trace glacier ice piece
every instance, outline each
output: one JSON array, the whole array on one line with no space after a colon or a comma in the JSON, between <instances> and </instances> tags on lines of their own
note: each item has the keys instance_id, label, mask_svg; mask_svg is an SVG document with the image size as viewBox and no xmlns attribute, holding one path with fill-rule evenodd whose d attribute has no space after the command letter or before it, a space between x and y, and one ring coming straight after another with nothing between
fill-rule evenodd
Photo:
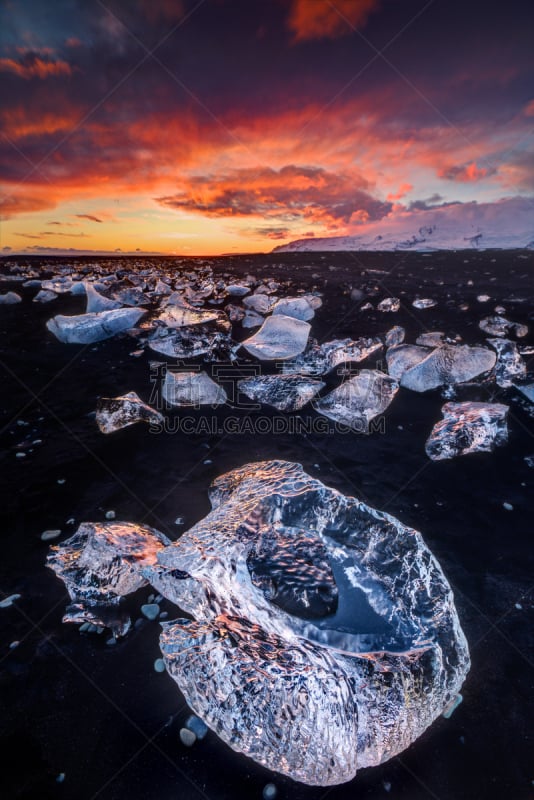
<instances>
[{"instance_id":1,"label":"glacier ice piece","mask_svg":"<svg viewBox=\"0 0 534 800\"><path fill-rule=\"evenodd\" d=\"M419 345L432 348L440 346L444 344L445 333L440 331L428 331L419 335L416 339L416 344Z\"/></svg>"},{"instance_id":2,"label":"glacier ice piece","mask_svg":"<svg viewBox=\"0 0 534 800\"><path fill-rule=\"evenodd\" d=\"M46 322L47 327L61 342L87 344L98 342L112 337L121 332L134 327L140 318L147 311L133 308L120 308L120 309L104 311L93 313L71 316L57 315Z\"/></svg>"},{"instance_id":3,"label":"glacier ice piece","mask_svg":"<svg viewBox=\"0 0 534 800\"><path fill-rule=\"evenodd\" d=\"M231 344L229 333L232 324L227 319L223 322L217 320L206 325L197 325L187 326L175 329L169 329L165 326L158 326L150 336L147 343L151 350L161 354L180 359L185 358L193 358L203 354L213 358L225 354L229 351Z\"/></svg>"},{"instance_id":4,"label":"glacier ice piece","mask_svg":"<svg viewBox=\"0 0 534 800\"><path fill-rule=\"evenodd\" d=\"M504 317L499 315L495 315L482 319L479 323L479 328L492 336L503 337L510 333L515 334L516 337L521 338L528 334L528 327L519 323L515 323L508 320Z\"/></svg>"},{"instance_id":5,"label":"glacier ice piece","mask_svg":"<svg viewBox=\"0 0 534 800\"><path fill-rule=\"evenodd\" d=\"M532 403L534 403L534 382L529 383L525 384L514 383L515 388L519 391Z\"/></svg>"},{"instance_id":6,"label":"glacier ice piece","mask_svg":"<svg viewBox=\"0 0 534 800\"><path fill-rule=\"evenodd\" d=\"M405 329L400 326L393 326L390 330L386 332L384 339L385 345L388 347L392 347L400 344L404 342L405 336Z\"/></svg>"},{"instance_id":7,"label":"glacier ice piece","mask_svg":"<svg viewBox=\"0 0 534 800\"><path fill-rule=\"evenodd\" d=\"M181 307L177 305L168 305L161 311L156 319L169 328L177 328L193 326L214 322L222 318L226 318L225 313L218 311L211 311L201 310L194 308Z\"/></svg>"},{"instance_id":8,"label":"glacier ice piece","mask_svg":"<svg viewBox=\"0 0 534 800\"><path fill-rule=\"evenodd\" d=\"M13 291L9 291L3 294L0 294L0 304L7 305L11 305L16 304L22 302L22 299L20 295Z\"/></svg>"},{"instance_id":9,"label":"glacier ice piece","mask_svg":"<svg viewBox=\"0 0 534 800\"><path fill-rule=\"evenodd\" d=\"M273 407L280 411L293 412L301 409L326 385L322 382L297 375L285 374L279 375L255 376L238 381L238 387L247 397Z\"/></svg>"},{"instance_id":10,"label":"glacier ice piece","mask_svg":"<svg viewBox=\"0 0 534 800\"><path fill-rule=\"evenodd\" d=\"M216 479L209 493L213 510L173 544L148 528L125 523L95 525L84 523L71 539L52 549L48 565L65 581L71 598L78 604L78 619L102 618L103 600L117 615L119 597L148 583L190 616L163 623L160 644L167 672L177 683L193 712L233 748L267 767L309 785L332 786L352 779L358 769L380 764L403 751L438 718L458 694L469 668L469 654L448 581L420 534L386 513L380 512L313 479L299 465L279 460L245 465Z\"/></svg>"},{"instance_id":11,"label":"glacier ice piece","mask_svg":"<svg viewBox=\"0 0 534 800\"><path fill-rule=\"evenodd\" d=\"M266 294L261 293L259 294L255 294L244 297L243 304L246 308L261 314L266 314L270 312L277 301L276 297L266 295Z\"/></svg>"},{"instance_id":12,"label":"glacier ice piece","mask_svg":"<svg viewBox=\"0 0 534 800\"><path fill-rule=\"evenodd\" d=\"M171 405L176 406L220 405L227 401L227 396L225 390L209 377L206 372L172 372L167 369L162 388L162 398Z\"/></svg>"},{"instance_id":13,"label":"glacier ice piece","mask_svg":"<svg viewBox=\"0 0 534 800\"><path fill-rule=\"evenodd\" d=\"M264 317L260 314L254 311L247 309L244 314L242 318L242 327L247 329L258 327L262 325L264 321Z\"/></svg>"},{"instance_id":14,"label":"glacier ice piece","mask_svg":"<svg viewBox=\"0 0 534 800\"><path fill-rule=\"evenodd\" d=\"M425 446L426 453L433 460L442 460L481 451L490 452L497 446L506 444L508 440L507 418L508 406L496 403L472 402L463 402L457 403L451 402L444 405L442 409L443 419L434 426Z\"/></svg>"},{"instance_id":15,"label":"glacier ice piece","mask_svg":"<svg viewBox=\"0 0 534 800\"><path fill-rule=\"evenodd\" d=\"M518 351L516 342L506 339L500 339L496 338L487 340L497 352L497 359L495 367L495 379L497 384L503 388L507 388L513 385L514 381L525 377L527 373L526 367L526 363Z\"/></svg>"},{"instance_id":16,"label":"glacier ice piece","mask_svg":"<svg viewBox=\"0 0 534 800\"><path fill-rule=\"evenodd\" d=\"M311 326L306 322L279 314L267 318L260 329L251 337L242 342L242 346L252 355L262 360L284 360L293 358L301 353L306 347Z\"/></svg>"},{"instance_id":17,"label":"glacier ice piece","mask_svg":"<svg viewBox=\"0 0 534 800\"><path fill-rule=\"evenodd\" d=\"M236 297L241 297L250 293L250 287L245 285L237 284L231 284L226 287L226 291L228 295Z\"/></svg>"},{"instance_id":18,"label":"glacier ice piece","mask_svg":"<svg viewBox=\"0 0 534 800\"><path fill-rule=\"evenodd\" d=\"M494 367L496 360L495 354L489 349L482 347L444 345L435 349L421 361L405 371L400 380L402 386L414 391L423 392L442 386L466 382L490 370Z\"/></svg>"},{"instance_id":19,"label":"glacier ice piece","mask_svg":"<svg viewBox=\"0 0 534 800\"><path fill-rule=\"evenodd\" d=\"M281 314L301 320L306 321L313 319L315 312L314 307L306 297L290 297L278 300L275 304L272 310L273 315Z\"/></svg>"},{"instance_id":20,"label":"glacier ice piece","mask_svg":"<svg viewBox=\"0 0 534 800\"><path fill-rule=\"evenodd\" d=\"M136 393L132 391L122 396L112 398L104 397L98 399L96 413L96 422L101 432L107 434L111 433L139 422L145 422L149 424L159 424L164 422L164 416L143 402Z\"/></svg>"},{"instance_id":21,"label":"glacier ice piece","mask_svg":"<svg viewBox=\"0 0 534 800\"><path fill-rule=\"evenodd\" d=\"M298 373L313 376L324 375L341 364L349 362L357 362L362 361L383 347L382 340L378 337L363 337L356 340L351 339L333 340L320 345L314 343L299 356L283 364L283 372L288 373Z\"/></svg>"},{"instance_id":22,"label":"glacier ice piece","mask_svg":"<svg viewBox=\"0 0 534 800\"><path fill-rule=\"evenodd\" d=\"M335 421L343 424L360 432L366 432L372 419L385 411L392 401L398 390L398 382L388 375L376 370L361 370L357 375L343 383L331 392L314 403L315 409L320 413Z\"/></svg>"},{"instance_id":23,"label":"glacier ice piece","mask_svg":"<svg viewBox=\"0 0 534 800\"><path fill-rule=\"evenodd\" d=\"M49 290L45 290L41 289L35 296L31 302L45 303L50 302L58 298L58 296L56 293Z\"/></svg>"},{"instance_id":24,"label":"glacier ice piece","mask_svg":"<svg viewBox=\"0 0 534 800\"><path fill-rule=\"evenodd\" d=\"M420 310L435 307L438 302L430 298L417 298L412 303L413 307Z\"/></svg>"},{"instance_id":25,"label":"glacier ice piece","mask_svg":"<svg viewBox=\"0 0 534 800\"><path fill-rule=\"evenodd\" d=\"M377 306L377 310L381 312L397 312L400 308L400 299L393 297L388 297L380 301Z\"/></svg>"},{"instance_id":26,"label":"glacier ice piece","mask_svg":"<svg viewBox=\"0 0 534 800\"><path fill-rule=\"evenodd\" d=\"M389 374L398 381L406 371L419 363L424 359L432 352L432 348L410 344L402 344L388 348L386 352L386 361Z\"/></svg>"},{"instance_id":27,"label":"glacier ice piece","mask_svg":"<svg viewBox=\"0 0 534 800\"><path fill-rule=\"evenodd\" d=\"M87 298L86 313L90 313L116 309L121 307L121 303L115 300L106 297L102 295L96 290L92 284L86 281L84 285Z\"/></svg>"}]
</instances>

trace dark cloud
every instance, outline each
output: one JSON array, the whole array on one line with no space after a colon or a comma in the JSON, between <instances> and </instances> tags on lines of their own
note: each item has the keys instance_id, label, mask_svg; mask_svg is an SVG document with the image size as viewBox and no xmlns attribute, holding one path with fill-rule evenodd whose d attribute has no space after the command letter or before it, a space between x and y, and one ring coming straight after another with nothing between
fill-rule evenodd
<instances>
[{"instance_id":1,"label":"dark cloud","mask_svg":"<svg viewBox=\"0 0 534 800\"><path fill-rule=\"evenodd\" d=\"M80 219L83 219L98 223L102 223L104 221L103 220L93 215L87 214L76 214L75 216Z\"/></svg>"}]
</instances>

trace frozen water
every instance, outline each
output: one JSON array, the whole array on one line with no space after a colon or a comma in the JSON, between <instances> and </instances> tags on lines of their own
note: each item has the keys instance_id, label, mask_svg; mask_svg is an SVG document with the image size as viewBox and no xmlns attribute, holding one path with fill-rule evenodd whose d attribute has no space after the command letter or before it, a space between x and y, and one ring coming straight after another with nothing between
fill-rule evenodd
<instances>
[{"instance_id":1,"label":"frozen water","mask_svg":"<svg viewBox=\"0 0 534 800\"><path fill-rule=\"evenodd\" d=\"M261 764L307 784L329 786L351 780L359 769L382 763L403 751L439 716L459 692L469 668L469 655L448 582L420 534L388 515L329 488L307 475L299 464L273 461L250 464L220 477L211 488L212 511L174 543L149 528L126 523L100 525L84 523L71 539L52 549L48 564L65 582L76 607L64 619L104 621L105 606L117 630L120 596L137 590L147 582L190 616L163 623L160 644L167 671L177 683L193 712L233 748Z\"/></svg>"},{"instance_id":2,"label":"frozen water","mask_svg":"<svg viewBox=\"0 0 534 800\"><path fill-rule=\"evenodd\" d=\"M259 314L266 314L271 311L278 298L261 293L259 294L254 294L243 298L243 304L246 308L256 312Z\"/></svg>"},{"instance_id":3,"label":"frozen water","mask_svg":"<svg viewBox=\"0 0 534 800\"><path fill-rule=\"evenodd\" d=\"M218 321L205 325L198 325L188 326L176 329L169 329L165 326L159 326L150 336L147 343L151 350L167 356L180 359L196 357L200 355L206 355L211 358L227 353L231 345L231 341L228 332L231 328L229 321L222 323Z\"/></svg>"},{"instance_id":4,"label":"frozen water","mask_svg":"<svg viewBox=\"0 0 534 800\"><path fill-rule=\"evenodd\" d=\"M238 382L238 389L248 397L259 402L272 406L278 410L290 412L300 410L326 385L322 382L297 375L286 374L278 375L259 376L243 379Z\"/></svg>"},{"instance_id":5,"label":"frozen water","mask_svg":"<svg viewBox=\"0 0 534 800\"><path fill-rule=\"evenodd\" d=\"M519 338L526 336L528 333L528 327L519 323L515 323L508 320L501 316L496 315L482 319L479 324L480 329L492 336L503 337L510 333L514 334Z\"/></svg>"},{"instance_id":6,"label":"frozen water","mask_svg":"<svg viewBox=\"0 0 534 800\"><path fill-rule=\"evenodd\" d=\"M408 344L401 344L387 349L386 354L386 360L389 374L397 380L400 380L403 374L409 369L418 364L427 357L432 350L431 348L418 345Z\"/></svg>"},{"instance_id":7,"label":"frozen water","mask_svg":"<svg viewBox=\"0 0 534 800\"><path fill-rule=\"evenodd\" d=\"M15 292L11 291L7 291L9 292L0 295L0 304L9 305L20 303L22 300L21 296Z\"/></svg>"},{"instance_id":8,"label":"frozen water","mask_svg":"<svg viewBox=\"0 0 534 800\"><path fill-rule=\"evenodd\" d=\"M440 346L444 343L445 333L440 331L430 331L420 334L416 339L416 344L432 348Z\"/></svg>"},{"instance_id":9,"label":"frozen water","mask_svg":"<svg viewBox=\"0 0 534 800\"><path fill-rule=\"evenodd\" d=\"M165 417L143 402L135 392L130 392L122 396L113 398L102 397L98 399L96 414L96 421L99 428L102 433L108 434L141 421L151 424L163 423Z\"/></svg>"},{"instance_id":10,"label":"frozen water","mask_svg":"<svg viewBox=\"0 0 534 800\"><path fill-rule=\"evenodd\" d=\"M301 353L305 348L308 340L310 325L306 322L289 317L280 314L267 318L258 332L241 344L252 355L262 360L283 360L293 358Z\"/></svg>"},{"instance_id":11,"label":"frozen water","mask_svg":"<svg viewBox=\"0 0 534 800\"><path fill-rule=\"evenodd\" d=\"M379 302L377 306L377 310L381 312L397 312L400 308L400 299L393 297L388 297Z\"/></svg>"},{"instance_id":12,"label":"frozen water","mask_svg":"<svg viewBox=\"0 0 534 800\"><path fill-rule=\"evenodd\" d=\"M492 451L494 447L506 444L508 440L507 420L508 406L495 403L464 402L445 404L442 409L443 419L434 426L425 446L427 455L433 460L441 460L480 451Z\"/></svg>"},{"instance_id":13,"label":"frozen water","mask_svg":"<svg viewBox=\"0 0 534 800\"><path fill-rule=\"evenodd\" d=\"M32 301L33 302L45 303L50 302L57 299L58 295L54 292L47 290L40 290L35 296Z\"/></svg>"},{"instance_id":14,"label":"frozen water","mask_svg":"<svg viewBox=\"0 0 534 800\"><path fill-rule=\"evenodd\" d=\"M534 403L534 383L531 383L525 384L514 384L516 389L522 393L531 403Z\"/></svg>"},{"instance_id":15,"label":"frozen water","mask_svg":"<svg viewBox=\"0 0 534 800\"><path fill-rule=\"evenodd\" d=\"M227 401L227 393L204 372L173 372L167 370L162 387L162 398L171 405L176 406L220 405Z\"/></svg>"},{"instance_id":16,"label":"frozen water","mask_svg":"<svg viewBox=\"0 0 534 800\"><path fill-rule=\"evenodd\" d=\"M504 388L511 387L515 380L526 377L526 363L518 351L516 343L506 339L488 339L488 341L497 352L497 362L495 366L495 379L498 385Z\"/></svg>"},{"instance_id":17,"label":"frozen water","mask_svg":"<svg viewBox=\"0 0 534 800\"><path fill-rule=\"evenodd\" d=\"M218 311L210 311L200 310L193 308L181 307L177 305L168 305L161 311L156 319L169 328L178 328L208 323L213 322L226 317L225 313Z\"/></svg>"},{"instance_id":18,"label":"frozen water","mask_svg":"<svg viewBox=\"0 0 534 800\"><path fill-rule=\"evenodd\" d=\"M101 311L116 309L121 307L121 303L115 300L110 299L102 295L88 282L84 282L84 285L87 297L86 313L100 312Z\"/></svg>"},{"instance_id":19,"label":"frozen water","mask_svg":"<svg viewBox=\"0 0 534 800\"><path fill-rule=\"evenodd\" d=\"M282 298L277 301L273 308L273 315L281 314L301 320L308 321L314 317L315 313L314 307L308 298L304 297L294 298ZM320 304L320 298L313 298L319 300Z\"/></svg>"},{"instance_id":20,"label":"frozen water","mask_svg":"<svg viewBox=\"0 0 534 800\"><path fill-rule=\"evenodd\" d=\"M264 317L258 313L254 311L250 310L246 310L242 318L242 328L248 329L258 327L262 325L264 321Z\"/></svg>"},{"instance_id":21,"label":"frozen water","mask_svg":"<svg viewBox=\"0 0 534 800\"><path fill-rule=\"evenodd\" d=\"M385 335L384 339L386 347L392 347L400 344L404 342L405 336L405 329L400 326L393 326Z\"/></svg>"},{"instance_id":22,"label":"frozen water","mask_svg":"<svg viewBox=\"0 0 534 800\"><path fill-rule=\"evenodd\" d=\"M412 305L417 309L426 309L434 307L438 304L435 300L428 298L420 298L422 299L417 299L412 302Z\"/></svg>"},{"instance_id":23,"label":"frozen water","mask_svg":"<svg viewBox=\"0 0 534 800\"><path fill-rule=\"evenodd\" d=\"M119 309L72 316L57 315L47 322L47 328L62 342L87 344L104 340L135 326L138 321L146 311L130 308Z\"/></svg>"},{"instance_id":24,"label":"frozen water","mask_svg":"<svg viewBox=\"0 0 534 800\"><path fill-rule=\"evenodd\" d=\"M328 341L320 345L314 342L305 352L283 365L283 372L288 373L299 373L303 375L319 376L327 373L342 363L362 361L383 347L382 340L378 337L362 338L356 340L348 339Z\"/></svg>"},{"instance_id":25,"label":"frozen water","mask_svg":"<svg viewBox=\"0 0 534 800\"><path fill-rule=\"evenodd\" d=\"M367 432L370 421L385 411L392 401L398 389L397 381L381 372L374 370L361 370L356 376L346 381L327 395L314 403L315 410L331 419L361 432Z\"/></svg>"},{"instance_id":26,"label":"frozen water","mask_svg":"<svg viewBox=\"0 0 534 800\"><path fill-rule=\"evenodd\" d=\"M466 382L492 369L496 361L495 354L488 349L481 347L444 345L435 349L420 362L403 373L401 379L401 386L419 392L424 392L441 386Z\"/></svg>"}]
</instances>

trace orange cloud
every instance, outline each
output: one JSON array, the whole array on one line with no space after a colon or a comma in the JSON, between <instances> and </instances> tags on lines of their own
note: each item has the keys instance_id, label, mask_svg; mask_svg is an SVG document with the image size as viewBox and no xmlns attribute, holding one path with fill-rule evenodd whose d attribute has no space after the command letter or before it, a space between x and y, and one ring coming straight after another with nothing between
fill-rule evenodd
<instances>
[{"instance_id":1,"label":"orange cloud","mask_svg":"<svg viewBox=\"0 0 534 800\"><path fill-rule=\"evenodd\" d=\"M9 72L27 80L34 78L45 79L52 76L71 75L73 70L70 64L65 61L53 61L48 52L25 51L20 59L4 58L0 58L0 71Z\"/></svg>"},{"instance_id":2,"label":"orange cloud","mask_svg":"<svg viewBox=\"0 0 534 800\"><path fill-rule=\"evenodd\" d=\"M462 165L453 165L443 168L438 171L438 176L447 180L464 183L470 183L479 181L490 175L495 174L496 170L489 168L481 168L474 162Z\"/></svg>"},{"instance_id":3,"label":"orange cloud","mask_svg":"<svg viewBox=\"0 0 534 800\"><path fill-rule=\"evenodd\" d=\"M325 38L335 38L352 33L352 27L360 27L365 25L370 14L378 9L380 3L376 0L324 0L293 0L288 20L288 26L293 33L295 41L301 41Z\"/></svg>"},{"instance_id":4,"label":"orange cloud","mask_svg":"<svg viewBox=\"0 0 534 800\"><path fill-rule=\"evenodd\" d=\"M46 210L55 207L55 202L45 197L36 196L6 195L0 199L0 219L4 221L20 214L38 212Z\"/></svg>"},{"instance_id":5,"label":"orange cloud","mask_svg":"<svg viewBox=\"0 0 534 800\"><path fill-rule=\"evenodd\" d=\"M413 185L409 183L403 183L395 193L390 193L386 196L388 201L396 201L401 199L407 194L413 190Z\"/></svg>"}]
</instances>

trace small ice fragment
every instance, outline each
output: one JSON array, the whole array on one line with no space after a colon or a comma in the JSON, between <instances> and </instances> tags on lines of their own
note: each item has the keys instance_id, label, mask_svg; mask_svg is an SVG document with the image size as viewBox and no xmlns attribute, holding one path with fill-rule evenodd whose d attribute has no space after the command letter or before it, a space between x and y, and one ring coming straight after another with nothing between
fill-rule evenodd
<instances>
[{"instance_id":1,"label":"small ice fragment","mask_svg":"<svg viewBox=\"0 0 534 800\"><path fill-rule=\"evenodd\" d=\"M140 422L157 425L164 422L164 416L143 402L136 393L132 391L122 396L116 397L102 397L98 400L95 418L100 431L104 434L108 434Z\"/></svg>"},{"instance_id":2,"label":"small ice fragment","mask_svg":"<svg viewBox=\"0 0 534 800\"><path fill-rule=\"evenodd\" d=\"M180 516L175 519L174 524L179 526L184 524L184 518Z\"/></svg>"},{"instance_id":3,"label":"small ice fragment","mask_svg":"<svg viewBox=\"0 0 534 800\"><path fill-rule=\"evenodd\" d=\"M489 301L491 299L489 295L485 294L482 294L477 296L477 301L481 303L485 303Z\"/></svg>"},{"instance_id":4,"label":"small ice fragment","mask_svg":"<svg viewBox=\"0 0 534 800\"><path fill-rule=\"evenodd\" d=\"M56 782L59 784L63 783L65 779L66 776L65 773L60 773L56 778Z\"/></svg>"},{"instance_id":5,"label":"small ice fragment","mask_svg":"<svg viewBox=\"0 0 534 800\"><path fill-rule=\"evenodd\" d=\"M417 299L413 301L412 305L417 309L424 309L431 308L437 305L437 303L435 300L428 298L420 298L422 299Z\"/></svg>"},{"instance_id":6,"label":"small ice fragment","mask_svg":"<svg viewBox=\"0 0 534 800\"><path fill-rule=\"evenodd\" d=\"M400 299L393 297L388 297L379 302L377 306L377 310L381 312L397 312L400 308Z\"/></svg>"},{"instance_id":7,"label":"small ice fragment","mask_svg":"<svg viewBox=\"0 0 534 800\"><path fill-rule=\"evenodd\" d=\"M277 796L277 788L274 783L269 783L264 786L262 795L264 800L274 800Z\"/></svg>"},{"instance_id":8,"label":"small ice fragment","mask_svg":"<svg viewBox=\"0 0 534 800\"><path fill-rule=\"evenodd\" d=\"M49 290L40 290L35 296L31 302L38 303L47 303L57 299L58 295L56 293Z\"/></svg>"},{"instance_id":9,"label":"small ice fragment","mask_svg":"<svg viewBox=\"0 0 534 800\"><path fill-rule=\"evenodd\" d=\"M0 294L0 304L9 305L20 303L23 299L17 293L10 291L4 294Z\"/></svg>"},{"instance_id":10,"label":"small ice fragment","mask_svg":"<svg viewBox=\"0 0 534 800\"><path fill-rule=\"evenodd\" d=\"M267 318L258 332L241 344L252 355L263 360L283 360L293 358L301 353L306 347L310 330L310 324L281 314Z\"/></svg>"},{"instance_id":11,"label":"small ice fragment","mask_svg":"<svg viewBox=\"0 0 534 800\"><path fill-rule=\"evenodd\" d=\"M61 535L61 530L55 529L47 530L42 533L40 537L42 541L50 541L55 539Z\"/></svg>"},{"instance_id":12,"label":"small ice fragment","mask_svg":"<svg viewBox=\"0 0 534 800\"><path fill-rule=\"evenodd\" d=\"M18 600L22 597L21 596L20 594L13 594L9 596L0 601L0 608L7 608L11 606Z\"/></svg>"},{"instance_id":13,"label":"small ice fragment","mask_svg":"<svg viewBox=\"0 0 534 800\"><path fill-rule=\"evenodd\" d=\"M443 712L442 715L445 719L449 719L458 706L463 702L463 696L459 693L448 705Z\"/></svg>"},{"instance_id":14,"label":"small ice fragment","mask_svg":"<svg viewBox=\"0 0 534 800\"><path fill-rule=\"evenodd\" d=\"M105 517L107 520L111 520L115 519L116 515L115 511L111 510L110 510L106 512Z\"/></svg>"},{"instance_id":15,"label":"small ice fragment","mask_svg":"<svg viewBox=\"0 0 534 800\"><path fill-rule=\"evenodd\" d=\"M215 406L223 404L228 400L225 390L209 377L205 371L199 372L183 372L175 373L167 370L162 387L162 397L169 404L175 406L187 406L210 405Z\"/></svg>"},{"instance_id":16,"label":"small ice fragment","mask_svg":"<svg viewBox=\"0 0 534 800\"><path fill-rule=\"evenodd\" d=\"M389 781L383 781L383 784L382 784L385 791L389 793L391 791L392 785Z\"/></svg>"},{"instance_id":17,"label":"small ice fragment","mask_svg":"<svg viewBox=\"0 0 534 800\"><path fill-rule=\"evenodd\" d=\"M141 611L144 616L148 619L152 621L156 619L159 615L160 611L159 605L156 603L148 603L150 604L145 604L141 606Z\"/></svg>"},{"instance_id":18,"label":"small ice fragment","mask_svg":"<svg viewBox=\"0 0 534 800\"><path fill-rule=\"evenodd\" d=\"M17 452L16 455L17 458L24 458L26 457L26 453L22 452Z\"/></svg>"},{"instance_id":19,"label":"small ice fragment","mask_svg":"<svg viewBox=\"0 0 534 800\"><path fill-rule=\"evenodd\" d=\"M57 484L60 485L64 485L66 483L66 479L60 478L62 479L57 479Z\"/></svg>"},{"instance_id":20,"label":"small ice fragment","mask_svg":"<svg viewBox=\"0 0 534 800\"><path fill-rule=\"evenodd\" d=\"M503 508L508 511L513 511L514 508L513 505L507 502L503 502Z\"/></svg>"},{"instance_id":21,"label":"small ice fragment","mask_svg":"<svg viewBox=\"0 0 534 800\"><path fill-rule=\"evenodd\" d=\"M516 603L515 606L516 609L518 610L522 610L523 607L522 606L520 603Z\"/></svg>"},{"instance_id":22,"label":"small ice fragment","mask_svg":"<svg viewBox=\"0 0 534 800\"><path fill-rule=\"evenodd\" d=\"M9 649L12 650L16 649L20 644L20 641L16 640L13 640L9 645Z\"/></svg>"},{"instance_id":23,"label":"small ice fragment","mask_svg":"<svg viewBox=\"0 0 534 800\"><path fill-rule=\"evenodd\" d=\"M154 669L157 673L161 673L165 672L165 663L163 659L159 658L154 661Z\"/></svg>"},{"instance_id":24,"label":"small ice fragment","mask_svg":"<svg viewBox=\"0 0 534 800\"><path fill-rule=\"evenodd\" d=\"M47 322L47 327L62 343L92 344L112 337L121 332L134 327L140 318L147 311L133 308L120 308L116 309L73 316L56 315Z\"/></svg>"},{"instance_id":25,"label":"small ice fragment","mask_svg":"<svg viewBox=\"0 0 534 800\"><path fill-rule=\"evenodd\" d=\"M195 733L186 728L181 728L179 734L181 742L187 747L192 747L195 743L197 739Z\"/></svg>"},{"instance_id":26,"label":"small ice fragment","mask_svg":"<svg viewBox=\"0 0 534 800\"><path fill-rule=\"evenodd\" d=\"M186 728L194 733L198 740L202 740L207 735L208 731L208 727L199 717L195 715L190 715L184 724Z\"/></svg>"}]
</instances>

